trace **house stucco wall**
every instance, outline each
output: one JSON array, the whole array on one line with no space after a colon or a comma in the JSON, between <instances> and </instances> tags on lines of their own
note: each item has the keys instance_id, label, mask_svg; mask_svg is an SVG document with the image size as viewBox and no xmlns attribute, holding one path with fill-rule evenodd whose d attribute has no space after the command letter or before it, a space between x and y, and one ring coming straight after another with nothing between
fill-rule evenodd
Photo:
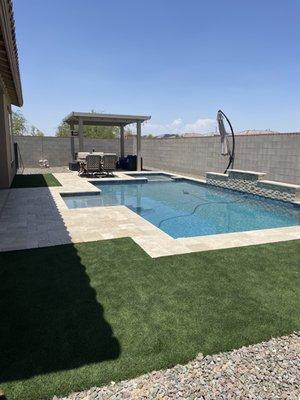
<instances>
[{"instance_id":1,"label":"house stucco wall","mask_svg":"<svg viewBox=\"0 0 300 400\"><path fill-rule=\"evenodd\" d=\"M4 91L0 83L0 188L9 188L15 174L16 168L14 157L13 145L12 144L13 139L11 135L10 124L9 124L11 109L11 102L9 96Z\"/></svg>"}]
</instances>

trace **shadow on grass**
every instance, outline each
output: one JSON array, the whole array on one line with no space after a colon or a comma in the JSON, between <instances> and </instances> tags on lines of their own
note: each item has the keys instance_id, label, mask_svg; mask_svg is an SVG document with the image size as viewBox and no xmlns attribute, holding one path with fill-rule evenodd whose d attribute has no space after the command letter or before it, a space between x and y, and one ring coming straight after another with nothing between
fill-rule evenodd
<instances>
[{"instance_id":1,"label":"shadow on grass","mask_svg":"<svg viewBox=\"0 0 300 400\"><path fill-rule=\"evenodd\" d=\"M30 174L26 175L26 174L22 175L20 174L15 175L14 179L12 183L11 188L22 188L39 187L60 186L61 186L57 179L50 173L46 173L48 174Z\"/></svg>"},{"instance_id":2,"label":"shadow on grass","mask_svg":"<svg viewBox=\"0 0 300 400\"><path fill-rule=\"evenodd\" d=\"M74 247L70 245L56 247L57 251L54 256L53 250L46 248L23 252L5 253L0 254L2 293L0 307L1 320L0 337L0 378L1 382L27 378L39 374L75 368L87 364L117 358L120 353L120 346L103 314L103 308L97 301L94 291L89 284L89 280Z\"/></svg>"},{"instance_id":3,"label":"shadow on grass","mask_svg":"<svg viewBox=\"0 0 300 400\"><path fill-rule=\"evenodd\" d=\"M111 327L104 317L104 310L97 300L95 290L91 287L88 275L74 244L60 246L5 252L0 253L0 382L6 382L25 379L41 374L76 368L88 364L119 358L120 346L114 335ZM51 195L35 199L42 202L39 217L35 216L36 229L41 229L43 223L48 236L52 225L52 233L66 241L71 239ZM20 212L26 213L26 204L20 203ZM34 226L28 225L28 235L33 234ZM33 199L28 198L28 202L32 203Z\"/></svg>"}]
</instances>

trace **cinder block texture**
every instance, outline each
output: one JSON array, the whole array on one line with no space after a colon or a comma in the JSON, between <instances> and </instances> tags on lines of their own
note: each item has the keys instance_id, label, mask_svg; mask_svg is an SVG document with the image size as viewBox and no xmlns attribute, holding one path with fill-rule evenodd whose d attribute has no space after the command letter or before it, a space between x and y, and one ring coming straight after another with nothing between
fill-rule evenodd
<instances>
[{"instance_id":1,"label":"cinder block texture","mask_svg":"<svg viewBox=\"0 0 300 400\"><path fill-rule=\"evenodd\" d=\"M66 166L72 160L71 151L70 138L48 137L15 136L14 136L14 141L18 143L22 160L25 167L33 167L37 166L40 159L48 159L50 166ZM93 139L85 138L84 143L84 151L92 151L93 149L100 152L115 153L119 156L120 152L120 144L119 139ZM125 154L135 154L135 147L133 147L134 140L132 138L125 140ZM75 138L75 151L78 152L78 138Z\"/></svg>"},{"instance_id":2,"label":"cinder block texture","mask_svg":"<svg viewBox=\"0 0 300 400\"><path fill-rule=\"evenodd\" d=\"M287 133L268 135L246 135L236 136L236 154L234 166L235 169L266 172L269 180L300 184L300 132L297 133ZM224 172L228 162L228 158L220 155L221 146L219 136L213 136L209 137L176 139L144 139L142 145L143 164L150 168L163 169L180 173L186 173L204 176L207 171Z\"/></svg>"},{"instance_id":3,"label":"cinder block texture","mask_svg":"<svg viewBox=\"0 0 300 400\"><path fill-rule=\"evenodd\" d=\"M236 155L234 169L266 172L269 180L300 184L300 132L265 135L250 135L236 136ZM142 151L143 163L145 167L203 176L207 171L224 172L229 159L220 155L220 140L219 136L204 137L195 138L169 139L142 139ZM26 137L14 137L19 146L23 162L26 167L33 167L38 165L38 159L47 158L51 166L59 166L68 165L71 157L69 138L46 137ZM119 139L91 139L85 138L84 145L84 151L90 151L95 148L95 151L114 152L120 155L120 146ZM136 141L134 137L125 140L125 154L136 154ZM75 138L75 149L78 150L78 139Z\"/></svg>"}]
</instances>

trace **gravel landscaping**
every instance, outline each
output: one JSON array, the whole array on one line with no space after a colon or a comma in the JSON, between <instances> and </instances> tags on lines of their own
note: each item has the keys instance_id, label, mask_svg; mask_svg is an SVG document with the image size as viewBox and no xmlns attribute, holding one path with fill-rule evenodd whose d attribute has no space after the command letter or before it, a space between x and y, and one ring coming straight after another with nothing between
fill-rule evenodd
<instances>
[{"instance_id":1,"label":"gravel landscaping","mask_svg":"<svg viewBox=\"0 0 300 400\"><path fill-rule=\"evenodd\" d=\"M196 359L185 365L179 365L163 371L156 371L131 380L127 380L99 388L94 388L62 398L54 397L53 400L79 400L158 399L162 400L173 399L195 399L199 400L226 399L242 399L269 400L281 399L298 400L300 395L300 332L271 340L270 341L228 352L205 357L200 353Z\"/></svg>"}]
</instances>

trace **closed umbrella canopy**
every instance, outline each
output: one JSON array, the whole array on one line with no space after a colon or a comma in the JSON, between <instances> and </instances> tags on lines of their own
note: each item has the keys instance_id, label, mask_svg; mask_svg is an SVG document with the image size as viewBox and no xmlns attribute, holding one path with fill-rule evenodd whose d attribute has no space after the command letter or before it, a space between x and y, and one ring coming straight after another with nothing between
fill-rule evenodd
<instances>
[{"instance_id":1,"label":"closed umbrella canopy","mask_svg":"<svg viewBox=\"0 0 300 400\"><path fill-rule=\"evenodd\" d=\"M222 110L219 110L217 114L217 119L219 130L219 131L221 138L221 155L225 156L229 155L229 160L228 165L225 171L226 174L226 172L229 167L233 168L235 153L235 138L233 129L231 123L227 117ZM231 149L229 145L228 135L226 131L224 123L224 118L230 127L232 140L232 144Z\"/></svg>"},{"instance_id":2,"label":"closed umbrella canopy","mask_svg":"<svg viewBox=\"0 0 300 400\"><path fill-rule=\"evenodd\" d=\"M227 134L224 123L224 118L222 113L220 109L217 114L217 119L219 131L221 138L221 155L226 156L230 154L229 151Z\"/></svg>"}]
</instances>

